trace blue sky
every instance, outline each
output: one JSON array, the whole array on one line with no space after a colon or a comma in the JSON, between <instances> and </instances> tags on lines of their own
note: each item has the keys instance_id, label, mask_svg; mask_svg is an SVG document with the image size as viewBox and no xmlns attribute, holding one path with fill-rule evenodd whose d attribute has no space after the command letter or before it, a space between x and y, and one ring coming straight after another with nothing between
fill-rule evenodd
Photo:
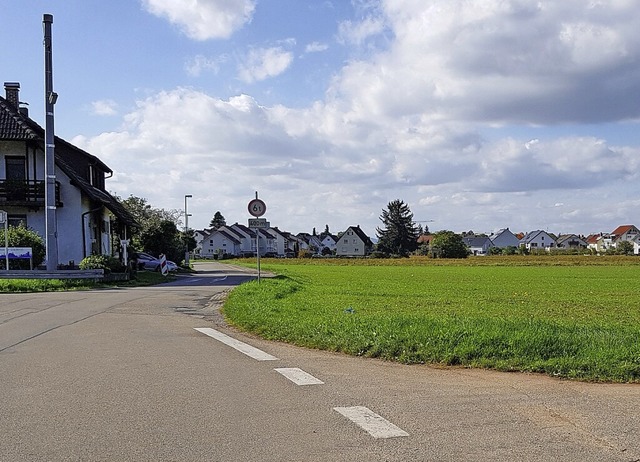
<instances>
[{"instance_id":1,"label":"blue sky","mask_svg":"<svg viewBox=\"0 0 640 462\"><path fill-rule=\"evenodd\" d=\"M556 233L609 232L622 223L639 225L636 212L640 205L640 44L636 38L640 23L640 9L636 0L575 0L530 2L525 0L355 0L351 1L247 0L132 0L124 1L68 0L61 2L0 0L2 13L0 75L4 81L18 81L33 118L43 125L43 75L42 14L53 14L54 89L60 95L56 108L56 134L103 159L114 171L107 188L122 197L137 195L164 209L182 209L185 193L194 195L189 201L190 226L204 228L218 209L231 222L246 222L246 206L257 190L268 207L266 216L272 224L293 232L329 229L337 232L357 223L373 237L382 209L395 198L407 201L417 221L430 220L430 229L488 232L505 226L516 232L543 229Z\"/></svg>"}]
</instances>

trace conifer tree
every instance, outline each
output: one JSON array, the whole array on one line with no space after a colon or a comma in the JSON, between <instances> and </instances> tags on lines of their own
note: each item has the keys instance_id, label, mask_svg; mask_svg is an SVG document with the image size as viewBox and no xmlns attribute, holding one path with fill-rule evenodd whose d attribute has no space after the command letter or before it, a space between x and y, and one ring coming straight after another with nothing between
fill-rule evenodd
<instances>
[{"instance_id":1,"label":"conifer tree","mask_svg":"<svg viewBox=\"0 0 640 462\"><path fill-rule=\"evenodd\" d=\"M387 209L382 211L380 218L384 225L384 228L377 228L376 231L378 239L378 250L387 254L393 254L407 256L418 247L417 239L418 237L418 230L413 220L413 214L408 205L401 200L394 200L388 204Z\"/></svg>"}]
</instances>

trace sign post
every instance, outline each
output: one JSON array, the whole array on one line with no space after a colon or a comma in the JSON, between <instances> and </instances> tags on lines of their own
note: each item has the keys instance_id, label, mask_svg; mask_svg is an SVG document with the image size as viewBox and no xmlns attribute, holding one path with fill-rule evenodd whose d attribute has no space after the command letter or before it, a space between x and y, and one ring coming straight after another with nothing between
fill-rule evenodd
<instances>
[{"instance_id":1,"label":"sign post","mask_svg":"<svg viewBox=\"0 0 640 462\"><path fill-rule=\"evenodd\" d=\"M7 218L7 214L4 210L0 210L0 224L4 224L4 251L5 265L7 265L3 268L9 271L9 226Z\"/></svg>"},{"instance_id":2,"label":"sign post","mask_svg":"<svg viewBox=\"0 0 640 462\"><path fill-rule=\"evenodd\" d=\"M5 252L5 268L8 272L9 268L9 263L8 240L8 225L7 212L0 209L0 224L4 224L4 234L5 240L4 244Z\"/></svg>"},{"instance_id":3,"label":"sign post","mask_svg":"<svg viewBox=\"0 0 640 462\"><path fill-rule=\"evenodd\" d=\"M266 211L266 204L258 198L258 194L256 191L255 199L251 200L248 205L249 214L257 218L255 220L249 219L249 227L255 229L256 235L256 249L257 259L258 281L259 284L261 278L260 259L260 250L259 245L260 229L267 227L268 222L264 219L259 219ZM259 226L252 226L252 222L257 225Z\"/></svg>"}]
</instances>

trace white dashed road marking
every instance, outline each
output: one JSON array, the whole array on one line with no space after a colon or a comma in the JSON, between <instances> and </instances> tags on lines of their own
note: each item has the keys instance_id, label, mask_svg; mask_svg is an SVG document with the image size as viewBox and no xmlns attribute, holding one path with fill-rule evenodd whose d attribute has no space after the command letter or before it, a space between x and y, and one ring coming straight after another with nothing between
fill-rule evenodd
<instances>
[{"instance_id":1,"label":"white dashed road marking","mask_svg":"<svg viewBox=\"0 0 640 462\"><path fill-rule=\"evenodd\" d=\"M276 368L275 370L291 381L298 385L313 385L324 384L324 382L311 375L304 371L298 368Z\"/></svg>"},{"instance_id":2,"label":"white dashed road marking","mask_svg":"<svg viewBox=\"0 0 640 462\"><path fill-rule=\"evenodd\" d=\"M245 343L235 339L211 328L196 328L194 329L221 342L237 350L250 357L259 361L266 361L277 360L279 359L271 355Z\"/></svg>"},{"instance_id":3,"label":"white dashed road marking","mask_svg":"<svg viewBox=\"0 0 640 462\"><path fill-rule=\"evenodd\" d=\"M365 407L359 406L353 407L335 407L333 409L359 426L375 438L409 437L409 434L382 417Z\"/></svg>"}]
</instances>

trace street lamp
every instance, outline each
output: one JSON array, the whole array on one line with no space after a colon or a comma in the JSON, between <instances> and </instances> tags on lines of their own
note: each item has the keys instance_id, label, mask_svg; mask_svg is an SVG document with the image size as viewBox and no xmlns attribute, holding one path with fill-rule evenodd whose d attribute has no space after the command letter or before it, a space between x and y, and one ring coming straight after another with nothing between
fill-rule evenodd
<instances>
[{"instance_id":1,"label":"street lamp","mask_svg":"<svg viewBox=\"0 0 640 462\"><path fill-rule=\"evenodd\" d=\"M190 194L184 196L184 200L185 204L184 206L185 220L185 227L184 231L185 237L185 265L188 266L189 264L189 260L188 237L188 217L191 215L187 213L187 199L194 197Z\"/></svg>"}]
</instances>

